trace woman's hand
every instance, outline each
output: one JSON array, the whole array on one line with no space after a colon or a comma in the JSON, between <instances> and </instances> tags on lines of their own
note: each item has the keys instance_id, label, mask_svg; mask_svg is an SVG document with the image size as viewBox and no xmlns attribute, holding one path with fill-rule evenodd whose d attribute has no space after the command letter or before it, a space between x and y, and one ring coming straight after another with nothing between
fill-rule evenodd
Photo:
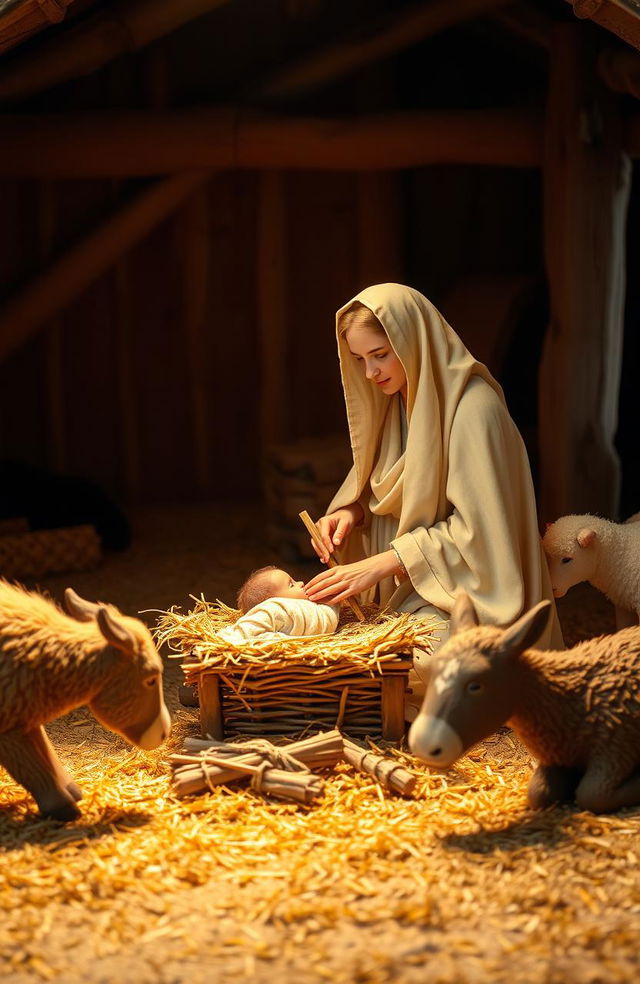
<instances>
[{"instance_id":1,"label":"woman's hand","mask_svg":"<svg viewBox=\"0 0 640 984\"><path fill-rule=\"evenodd\" d=\"M315 576L304 586L308 600L329 604L336 604L373 586L386 577L394 575L400 571L400 565L395 551L390 550L348 565L338 565Z\"/></svg>"},{"instance_id":2,"label":"woman's hand","mask_svg":"<svg viewBox=\"0 0 640 984\"><path fill-rule=\"evenodd\" d=\"M364 515L362 507L359 503L353 503L319 519L317 525L325 547L324 554L312 539L313 548L323 563L327 563L330 555L334 552L335 547L339 547L355 526L362 521Z\"/></svg>"}]
</instances>

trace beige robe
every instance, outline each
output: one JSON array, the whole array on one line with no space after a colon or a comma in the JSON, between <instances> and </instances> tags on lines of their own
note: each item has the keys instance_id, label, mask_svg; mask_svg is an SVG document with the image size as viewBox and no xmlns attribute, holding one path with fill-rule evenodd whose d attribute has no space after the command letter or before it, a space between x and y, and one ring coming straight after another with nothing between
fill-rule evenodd
<instances>
[{"instance_id":1,"label":"beige robe","mask_svg":"<svg viewBox=\"0 0 640 984\"><path fill-rule=\"evenodd\" d=\"M548 599L553 606L548 628L539 643L540 648L564 648L537 524L535 500L528 459L523 441L507 410L502 391L485 366L475 360L435 307L416 290L391 283L368 288L354 298L369 308L381 322L407 375L406 444L403 440L401 395L389 398L367 380L339 330L340 317L352 301L337 313L339 357L346 403L354 465L329 507L328 513L359 500L366 514L361 528L353 531L339 557L344 564L395 547L410 577L398 586L394 578L384 579L364 600L377 600L399 612L426 613L435 609L447 617L458 592L465 591L473 600L480 622L505 626L542 599Z\"/></svg>"}]
</instances>

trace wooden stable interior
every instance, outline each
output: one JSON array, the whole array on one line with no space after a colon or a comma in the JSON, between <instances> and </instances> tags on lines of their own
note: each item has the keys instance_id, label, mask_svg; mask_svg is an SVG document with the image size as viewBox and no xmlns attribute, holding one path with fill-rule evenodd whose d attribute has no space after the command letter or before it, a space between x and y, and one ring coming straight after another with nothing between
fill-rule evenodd
<instances>
[{"instance_id":1,"label":"wooden stable interior","mask_svg":"<svg viewBox=\"0 0 640 984\"><path fill-rule=\"evenodd\" d=\"M19 458L58 471L90 477L123 503L259 496L261 455L270 444L343 431L346 426L335 347L333 312L360 289L378 281L410 282L434 300L475 353L499 376L525 436L535 470L541 518L588 510L615 517L620 509L621 468L616 446L623 352L628 211L633 159L639 157L640 23L622 4L472 0L357 1L347 5L328 0L132 0L127 4L73 0L0 2L0 168L2 303L0 310L0 458ZM635 332L627 310L627 338Z\"/></svg>"}]
</instances>

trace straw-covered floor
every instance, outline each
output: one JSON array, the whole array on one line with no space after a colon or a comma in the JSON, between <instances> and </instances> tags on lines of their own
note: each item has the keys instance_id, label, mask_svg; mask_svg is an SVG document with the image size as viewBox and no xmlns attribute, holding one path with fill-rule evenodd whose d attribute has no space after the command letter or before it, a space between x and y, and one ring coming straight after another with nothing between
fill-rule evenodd
<instances>
[{"instance_id":1,"label":"straw-covered floor","mask_svg":"<svg viewBox=\"0 0 640 984\"><path fill-rule=\"evenodd\" d=\"M38 819L30 799L2 773L0 777L0 976L9 981L112 982L128 979L145 982L264 981L599 982L636 980L640 923L639 853L640 809L602 818L562 808L534 814L526 807L525 790L531 762L511 733L504 732L481 745L446 775L432 774L405 756L403 762L418 773L417 793L409 800L380 790L375 781L342 764L326 777L325 795L310 808L267 799L244 788L219 787L212 793L181 801L171 796L165 756L198 730L196 712L178 705L179 665L167 661L166 693L175 728L167 747L151 753L133 752L81 708L49 727L51 737L85 793L82 819L65 827ZM87 597L108 599L129 612L192 605L190 594L233 601L235 587L249 569L273 560L260 547L261 516L255 508L148 509L137 518L136 544L126 555L110 557L96 572L41 582L57 599L68 581ZM608 603L589 589L575 588L560 609L569 642L612 628Z\"/></svg>"}]
</instances>

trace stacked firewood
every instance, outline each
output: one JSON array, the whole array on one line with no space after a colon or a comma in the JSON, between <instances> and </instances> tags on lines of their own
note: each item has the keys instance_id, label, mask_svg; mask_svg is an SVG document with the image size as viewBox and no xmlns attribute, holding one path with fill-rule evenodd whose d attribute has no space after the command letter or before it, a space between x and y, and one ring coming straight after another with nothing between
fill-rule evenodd
<instances>
[{"instance_id":1,"label":"stacked firewood","mask_svg":"<svg viewBox=\"0 0 640 984\"><path fill-rule=\"evenodd\" d=\"M312 770L334 767L338 761L347 761L357 769L374 777L385 787L405 795L410 795L416 783L416 777L399 763L345 739L338 730L331 730L279 747L264 739L235 744L209 739L186 738L183 753L171 755L169 761L173 771L172 781L173 791L180 797L212 790L216 786L249 779L252 788L264 794L305 804L311 804L323 791L324 780Z\"/></svg>"},{"instance_id":2,"label":"stacked firewood","mask_svg":"<svg viewBox=\"0 0 640 984\"><path fill-rule=\"evenodd\" d=\"M302 510L308 510L314 519L324 514L329 503L351 467L352 457L348 442L343 435L304 439L289 444L273 445L266 452L263 463L263 483L269 514L267 531L270 545L280 552L284 559L312 558L316 557L309 543L309 535L301 525L299 515Z\"/></svg>"}]
</instances>

